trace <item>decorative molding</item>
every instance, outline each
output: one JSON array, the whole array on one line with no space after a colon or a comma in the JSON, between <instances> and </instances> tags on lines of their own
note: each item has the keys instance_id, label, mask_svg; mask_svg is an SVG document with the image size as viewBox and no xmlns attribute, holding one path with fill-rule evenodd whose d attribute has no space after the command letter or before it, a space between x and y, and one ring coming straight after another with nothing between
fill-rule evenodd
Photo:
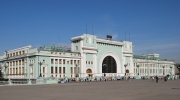
<instances>
[{"instance_id":1,"label":"decorative molding","mask_svg":"<svg viewBox=\"0 0 180 100\"><path fill-rule=\"evenodd\" d=\"M79 36L71 38L71 41L79 40L83 40L84 39L83 36Z\"/></svg>"},{"instance_id":2,"label":"decorative molding","mask_svg":"<svg viewBox=\"0 0 180 100\"><path fill-rule=\"evenodd\" d=\"M109 40L101 39L98 39L97 37L96 42L111 44L123 46L123 43L121 42Z\"/></svg>"}]
</instances>

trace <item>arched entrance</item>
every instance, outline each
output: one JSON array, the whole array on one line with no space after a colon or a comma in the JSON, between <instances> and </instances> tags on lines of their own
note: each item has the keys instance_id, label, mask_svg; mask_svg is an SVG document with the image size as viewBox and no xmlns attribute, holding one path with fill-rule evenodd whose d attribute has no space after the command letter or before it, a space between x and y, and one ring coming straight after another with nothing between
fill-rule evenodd
<instances>
[{"instance_id":1,"label":"arched entrance","mask_svg":"<svg viewBox=\"0 0 180 100\"><path fill-rule=\"evenodd\" d=\"M91 69L87 69L86 72L87 73L88 73L89 78L91 76L92 77L93 76L92 71Z\"/></svg>"},{"instance_id":2,"label":"arched entrance","mask_svg":"<svg viewBox=\"0 0 180 100\"><path fill-rule=\"evenodd\" d=\"M129 73L129 71L130 70L126 69L126 73Z\"/></svg>"},{"instance_id":3,"label":"arched entrance","mask_svg":"<svg viewBox=\"0 0 180 100\"><path fill-rule=\"evenodd\" d=\"M115 59L111 56L106 56L103 61L102 66L102 73L117 73L117 65Z\"/></svg>"}]
</instances>

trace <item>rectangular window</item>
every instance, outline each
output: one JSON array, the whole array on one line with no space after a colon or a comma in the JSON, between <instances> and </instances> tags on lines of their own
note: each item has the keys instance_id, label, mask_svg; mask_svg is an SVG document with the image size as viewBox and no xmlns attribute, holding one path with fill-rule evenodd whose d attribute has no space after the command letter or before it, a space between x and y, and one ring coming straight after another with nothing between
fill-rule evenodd
<instances>
[{"instance_id":1,"label":"rectangular window","mask_svg":"<svg viewBox=\"0 0 180 100\"><path fill-rule=\"evenodd\" d=\"M18 56L18 52L16 52L16 56Z\"/></svg>"},{"instance_id":2,"label":"rectangular window","mask_svg":"<svg viewBox=\"0 0 180 100\"><path fill-rule=\"evenodd\" d=\"M77 73L81 72L80 71L80 68L78 66L78 72Z\"/></svg>"},{"instance_id":3,"label":"rectangular window","mask_svg":"<svg viewBox=\"0 0 180 100\"><path fill-rule=\"evenodd\" d=\"M69 61L67 61L67 64L69 64Z\"/></svg>"},{"instance_id":4,"label":"rectangular window","mask_svg":"<svg viewBox=\"0 0 180 100\"><path fill-rule=\"evenodd\" d=\"M74 67L74 73L76 73L76 67Z\"/></svg>"},{"instance_id":5,"label":"rectangular window","mask_svg":"<svg viewBox=\"0 0 180 100\"><path fill-rule=\"evenodd\" d=\"M51 59L51 64L54 64L54 59Z\"/></svg>"},{"instance_id":6,"label":"rectangular window","mask_svg":"<svg viewBox=\"0 0 180 100\"><path fill-rule=\"evenodd\" d=\"M19 65L21 65L21 60L19 60Z\"/></svg>"},{"instance_id":7,"label":"rectangular window","mask_svg":"<svg viewBox=\"0 0 180 100\"><path fill-rule=\"evenodd\" d=\"M24 65L24 60L22 60L22 65Z\"/></svg>"},{"instance_id":8,"label":"rectangular window","mask_svg":"<svg viewBox=\"0 0 180 100\"><path fill-rule=\"evenodd\" d=\"M12 68L10 68L10 74L12 74Z\"/></svg>"},{"instance_id":9,"label":"rectangular window","mask_svg":"<svg viewBox=\"0 0 180 100\"><path fill-rule=\"evenodd\" d=\"M80 60L78 60L78 65L80 65Z\"/></svg>"},{"instance_id":10,"label":"rectangular window","mask_svg":"<svg viewBox=\"0 0 180 100\"><path fill-rule=\"evenodd\" d=\"M21 55L21 51L19 51L19 55Z\"/></svg>"},{"instance_id":11,"label":"rectangular window","mask_svg":"<svg viewBox=\"0 0 180 100\"><path fill-rule=\"evenodd\" d=\"M15 66L15 62L13 60L13 66Z\"/></svg>"},{"instance_id":12,"label":"rectangular window","mask_svg":"<svg viewBox=\"0 0 180 100\"><path fill-rule=\"evenodd\" d=\"M60 59L59 59L59 63L60 65L62 60Z\"/></svg>"},{"instance_id":13,"label":"rectangular window","mask_svg":"<svg viewBox=\"0 0 180 100\"><path fill-rule=\"evenodd\" d=\"M58 69L57 71L57 67L55 67L55 73L57 73Z\"/></svg>"},{"instance_id":14,"label":"rectangular window","mask_svg":"<svg viewBox=\"0 0 180 100\"><path fill-rule=\"evenodd\" d=\"M19 74L21 74L21 66L19 69Z\"/></svg>"},{"instance_id":15,"label":"rectangular window","mask_svg":"<svg viewBox=\"0 0 180 100\"><path fill-rule=\"evenodd\" d=\"M43 73L45 73L45 67L43 67Z\"/></svg>"},{"instance_id":16,"label":"rectangular window","mask_svg":"<svg viewBox=\"0 0 180 100\"><path fill-rule=\"evenodd\" d=\"M73 62L73 60L71 60L71 65Z\"/></svg>"},{"instance_id":17,"label":"rectangular window","mask_svg":"<svg viewBox=\"0 0 180 100\"><path fill-rule=\"evenodd\" d=\"M74 64L76 64L76 60L74 60Z\"/></svg>"},{"instance_id":18,"label":"rectangular window","mask_svg":"<svg viewBox=\"0 0 180 100\"><path fill-rule=\"evenodd\" d=\"M26 54L25 53L25 51L22 51L22 55Z\"/></svg>"},{"instance_id":19,"label":"rectangular window","mask_svg":"<svg viewBox=\"0 0 180 100\"><path fill-rule=\"evenodd\" d=\"M73 67L71 67L71 73L73 73Z\"/></svg>"},{"instance_id":20,"label":"rectangular window","mask_svg":"<svg viewBox=\"0 0 180 100\"><path fill-rule=\"evenodd\" d=\"M65 73L65 67L63 67L63 73Z\"/></svg>"},{"instance_id":21,"label":"rectangular window","mask_svg":"<svg viewBox=\"0 0 180 100\"><path fill-rule=\"evenodd\" d=\"M76 46L76 50L78 50L78 46Z\"/></svg>"},{"instance_id":22,"label":"rectangular window","mask_svg":"<svg viewBox=\"0 0 180 100\"><path fill-rule=\"evenodd\" d=\"M16 67L18 65L18 61L16 61Z\"/></svg>"},{"instance_id":23,"label":"rectangular window","mask_svg":"<svg viewBox=\"0 0 180 100\"><path fill-rule=\"evenodd\" d=\"M63 64L65 64L65 59L63 59Z\"/></svg>"},{"instance_id":24,"label":"rectangular window","mask_svg":"<svg viewBox=\"0 0 180 100\"><path fill-rule=\"evenodd\" d=\"M53 67L51 67L51 75L53 72Z\"/></svg>"},{"instance_id":25,"label":"rectangular window","mask_svg":"<svg viewBox=\"0 0 180 100\"><path fill-rule=\"evenodd\" d=\"M55 64L58 64L58 59L55 59Z\"/></svg>"},{"instance_id":26,"label":"rectangular window","mask_svg":"<svg viewBox=\"0 0 180 100\"><path fill-rule=\"evenodd\" d=\"M16 74L18 74L18 68L16 68Z\"/></svg>"},{"instance_id":27,"label":"rectangular window","mask_svg":"<svg viewBox=\"0 0 180 100\"><path fill-rule=\"evenodd\" d=\"M59 67L59 73L61 73L61 67Z\"/></svg>"},{"instance_id":28,"label":"rectangular window","mask_svg":"<svg viewBox=\"0 0 180 100\"><path fill-rule=\"evenodd\" d=\"M24 67L22 67L22 74L24 74Z\"/></svg>"}]
</instances>

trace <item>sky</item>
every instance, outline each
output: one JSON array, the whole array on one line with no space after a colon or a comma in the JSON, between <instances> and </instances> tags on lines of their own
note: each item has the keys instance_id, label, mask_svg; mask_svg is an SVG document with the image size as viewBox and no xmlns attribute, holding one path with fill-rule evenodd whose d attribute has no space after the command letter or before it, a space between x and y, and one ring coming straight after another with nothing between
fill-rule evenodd
<instances>
[{"instance_id":1,"label":"sky","mask_svg":"<svg viewBox=\"0 0 180 100\"><path fill-rule=\"evenodd\" d=\"M112 35L113 39L118 41L125 40L133 42L134 47L133 49L133 53L138 55L150 53L155 53L160 54L161 59L175 60L176 63L180 63L180 0L0 0L0 54L2 55L5 51L29 45L36 47L47 45L55 44L70 45L70 39L75 36L79 36L86 32L86 29L88 34L93 34L100 38L104 38L108 35Z\"/></svg>"}]
</instances>

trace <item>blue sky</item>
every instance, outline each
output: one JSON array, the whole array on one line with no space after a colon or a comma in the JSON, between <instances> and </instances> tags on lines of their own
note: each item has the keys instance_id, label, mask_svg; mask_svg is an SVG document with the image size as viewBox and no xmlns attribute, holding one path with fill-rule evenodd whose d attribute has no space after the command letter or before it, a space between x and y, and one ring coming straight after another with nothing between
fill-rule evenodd
<instances>
[{"instance_id":1,"label":"blue sky","mask_svg":"<svg viewBox=\"0 0 180 100\"><path fill-rule=\"evenodd\" d=\"M175 60L175 61L180 63L180 0L0 0L0 54L3 54L5 50L9 50L28 45L32 45L33 47L37 47L42 45L59 44L70 44L70 38L72 37L81 35L86 32L86 23L87 25L87 33L92 34L92 24L93 28L94 34L101 38L105 38L106 35L112 35L115 40L125 40L125 33L126 35L126 40L129 40L129 33L130 35L130 41L132 41L134 46L134 53L137 54L156 53L160 54L161 59Z\"/></svg>"}]
</instances>

